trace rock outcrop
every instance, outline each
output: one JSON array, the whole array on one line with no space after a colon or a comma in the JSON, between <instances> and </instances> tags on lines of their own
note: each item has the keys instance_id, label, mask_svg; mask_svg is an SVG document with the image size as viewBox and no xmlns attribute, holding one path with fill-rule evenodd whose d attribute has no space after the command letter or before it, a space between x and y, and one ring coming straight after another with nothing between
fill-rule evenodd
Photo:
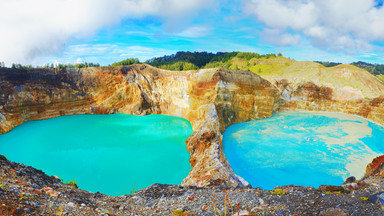
<instances>
[{"instance_id":1,"label":"rock outcrop","mask_svg":"<svg viewBox=\"0 0 384 216\"><path fill-rule=\"evenodd\" d=\"M378 96L377 98L360 100L337 100L331 97L332 93L334 89L322 86L318 86L312 83L306 83L295 86L290 99L283 99L283 97L279 100L278 111L318 111L341 112L349 114L358 115L373 121L382 125L384 125L384 96Z\"/></svg>"},{"instance_id":2,"label":"rock outcrop","mask_svg":"<svg viewBox=\"0 0 384 216\"><path fill-rule=\"evenodd\" d=\"M0 133L4 133L16 126L26 121L50 118L63 115L123 113L136 115L155 114L164 114L183 117L191 122L194 132L187 141L187 147L191 154L190 161L193 167L188 176L183 180L183 185L205 186L210 185L244 186L248 184L240 177L234 174L222 150L222 133L230 124L271 116L276 106L278 91L267 81L255 74L248 72L234 72L222 69L206 69L197 71L175 72L157 69L145 64L131 66L58 70L35 69L26 71L7 69L0 69Z\"/></svg>"},{"instance_id":3,"label":"rock outcrop","mask_svg":"<svg viewBox=\"0 0 384 216\"><path fill-rule=\"evenodd\" d=\"M363 178L367 178L371 176L375 176L382 177L383 179L384 175L384 155L382 155L373 159L373 160L371 163L367 165L365 174Z\"/></svg>"},{"instance_id":4,"label":"rock outcrop","mask_svg":"<svg viewBox=\"0 0 384 216\"><path fill-rule=\"evenodd\" d=\"M283 58L270 61L280 61L280 65L285 62L288 66L272 68L275 69L268 73L262 74L262 77L268 80L279 90L281 97L279 104L279 110L284 111L321 111L340 112L362 116L378 123L384 125L384 83L368 72L364 70L351 65L340 65L328 68L314 62L303 62L291 60ZM279 63L273 62L274 65Z\"/></svg>"}]
</instances>

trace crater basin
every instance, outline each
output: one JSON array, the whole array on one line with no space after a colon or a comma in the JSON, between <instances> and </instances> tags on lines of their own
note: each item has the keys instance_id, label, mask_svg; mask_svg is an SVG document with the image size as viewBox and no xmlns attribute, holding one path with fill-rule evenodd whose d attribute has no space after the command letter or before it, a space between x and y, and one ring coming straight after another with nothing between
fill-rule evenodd
<instances>
[{"instance_id":1,"label":"crater basin","mask_svg":"<svg viewBox=\"0 0 384 216\"><path fill-rule=\"evenodd\" d=\"M66 181L75 180L80 188L94 192L99 192L116 196L130 193L133 189L138 190L149 186L154 183L173 184L179 184L188 174L191 168L189 161L189 153L186 148L186 140L193 132L191 125L188 121L182 118L163 115L135 116L124 114L113 114L111 115L86 115L64 116L47 120L27 122L15 128L7 134L0 135L0 152L11 160L40 169L49 175L55 175Z\"/></svg>"},{"instance_id":2,"label":"crater basin","mask_svg":"<svg viewBox=\"0 0 384 216\"><path fill-rule=\"evenodd\" d=\"M275 187L289 184L318 187L323 184L341 185L347 177L352 176L359 178L363 176L366 166L374 158L384 152L384 128L361 117L339 113L315 112L282 112L274 115L270 118L235 124L227 128L223 135L224 152L235 173L241 176L254 187L260 187L264 189L271 189Z\"/></svg>"}]
</instances>

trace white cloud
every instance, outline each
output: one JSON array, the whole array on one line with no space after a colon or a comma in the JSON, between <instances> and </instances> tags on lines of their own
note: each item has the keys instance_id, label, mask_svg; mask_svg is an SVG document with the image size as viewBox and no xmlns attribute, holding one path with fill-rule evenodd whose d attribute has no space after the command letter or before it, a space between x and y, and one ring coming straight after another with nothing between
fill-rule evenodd
<instances>
[{"instance_id":1,"label":"white cloud","mask_svg":"<svg viewBox=\"0 0 384 216\"><path fill-rule=\"evenodd\" d=\"M55 60L53 64L56 69L59 65L60 64L58 60Z\"/></svg>"},{"instance_id":2,"label":"white cloud","mask_svg":"<svg viewBox=\"0 0 384 216\"><path fill-rule=\"evenodd\" d=\"M124 33L127 35L135 35L138 36L136 35L145 36L150 36L151 34L147 32L141 31L128 31Z\"/></svg>"},{"instance_id":3,"label":"white cloud","mask_svg":"<svg viewBox=\"0 0 384 216\"><path fill-rule=\"evenodd\" d=\"M249 0L245 2L245 11L249 14L256 16L258 20L266 24L268 29L273 29L280 32L280 36L287 38L286 32L288 31L303 35L309 38L313 44L328 50L332 50L348 52L355 50L366 50L373 49L372 41L384 41L384 30L383 26L384 20L384 7L377 8L375 0Z\"/></svg>"},{"instance_id":4,"label":"white cloud","mask_svg":"<svg viewBox=\"0 0 384 216\"><path fill-rule=\"evenodd\" d=\"M77 58L75 62L75 64L80 64L84 62L82 58Z\"/></svg>"},{"instance_id":5,"label":"white cloud","mask_svg":"<svg viewBox=\"0 0 384 216\"><path fill-rule=\"evenodd\" d=\"M0 0L0 6L1 10L0 17L0 60L6 62L6 64L15 63L28 63L37 57L43 56L61 51L68 42L75 38L81 38L88 37L104 27L117 24L123 19L136 18L142 18L146 16L153 16L158 17L167 23L171 26L192 15L201 9L209 6L215 0L191 0L187 1L171 0L32 0Z\"/></svg>"},{"instance_id":6,"label":"white cloud","mask_svg":"<svg viewBox=\"0 0 384 216\"><path fill-rule=\"evenodd\" d=\"M181 32L182 33L176 34L179 36L193 38L203 37L209 35L211 32L211 28L202 26L194 26L190 27Z\"/></svg>"},{"instance_id":7,"label":"white cloud","mask_svg":"<svg viewBox=\"0 0 384 216\"><path fill-rule=\"evenodd\" d=\"M140 57L142 61L143 60L143 56L146 57L152 56L154 52L155 53L162 52L166 51L166 50L159 48L154 48L139 46L128 46L126 47L122 47L117 50L120 54L119 56L121 57L128 58L133 58ZM148 59L147 57L146 59Z\"/></svg>"},{"instance_id":8,"label":"white cloud","mask_svg":"<svg viewBox=\"0 0 384 216\"><path fill-rule=\"evenodd\" d=\"M298 34L294 34L286 33L282 32L277 29L264 29L264 31L262 33L263 39L271 43L277 44L285 46L290 45L295 45L299 43L301 39L299 35Z\"/></svg>"}]
</instances>

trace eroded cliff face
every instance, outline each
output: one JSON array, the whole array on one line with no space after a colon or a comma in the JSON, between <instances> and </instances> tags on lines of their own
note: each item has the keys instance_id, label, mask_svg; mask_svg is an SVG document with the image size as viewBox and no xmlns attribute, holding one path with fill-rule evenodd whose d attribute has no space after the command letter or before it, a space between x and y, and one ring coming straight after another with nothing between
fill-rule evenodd
<instances>
[{"instance_id":1,"label":"eroded cliff face","mask_svg":"<svg viewBox=\"0 0 384 216\"><path fill-rule=\"evenodd\" d=\"M351 78L355 80L350 82L345 82L339 86L329 85L329 83L323 83L319 80L315 83L311 81L300 80L289 78L284 78L280 79L267 77L279 91L280 95L280 99L278 103L278 111L321 111L340 112L362 116L378 123L384 126L384 83L382 83L372 75L365 71L364 74L365 78L359 81L357 77ZM363 91L350 83L354 82L361 86L367 86ZM341 70L345 72L349 70ZM354 73L347 73L350 75Z\"/></svg>"},{"instance_id":2,"label":"eroded cliff face","mask_svg":"<svg viewBox=\"0 0 384 216\"><path fill-rule=\"evenodd\" d=\"M183 185L194 185L198 186L211 185L243 186L248 184L244 180L233 173L228 162L225 158L223 151L222 140L222 133L226 127L233 123L268 117L272 115L277 97L277 90L271 86L269 82L254 74L246 72L231 72L224 70L202 70L192 75L193 84L191 94L191 109L189 118L193 126L196 125L196 131L187 139L188 149L191 154L190 162L193 167L188 177L183 181Z\"/></svg>"},{"instance_id":3,"label":"eroded cliff face","mask_svg":"<svg viewBox=\"0 0 384 216\"><path fill-rule=\"evenodd\" d=\"M85 83L79 80L79 75L66 73L61 71L57 72L53 70L38 70L22 71L3 68L0 71L0 133L4 133L10 130L14 127L26 121L50 118L62 115L85 113L89 113L90 106L93 102L91 95L86 93Z\"/></svg>"},{"instance_id":4,"label":"eroded cliff face","mask_svg":"<svg viewBox=\"0 0 384 216\"><path fill-rule=\"evenodd\" d=\"M248 184L243 179L233 173L231 168L222 151L222 133L229 124L271 116L276 106L278 91L269 82L250 72L233 72L221 69L206 69L197 71L175 72L162 70L143 64L124 67L115 67L57 70L36 70L20 71L8 69L0 69L0 133L4 133L16 126L26 121L50 118L63 115L82 114L97 114L122 113L138 115L153 114L163 114L184 117L191 122L194 132L187 141L187 147L191 154L190 161L193 167L189 175L183 180L183 185L204 186L214 184L233 186L243 186Z\"/></svg>"},{"instance_id":5,"label":"eroded cliff face","mask_svg":"<svg viewBox=\"0 0 384 216\"><path fill-rule=\"evenodd\" d=\"M319 72L309 76L316 82L288 75L281 77L266 76L266 80L252 72L230 71L223 69L205 69L197 71L177 72L158 69L145 64L131 66L59 70L51 70L37 69L25 71L0 68L0 134L7 132L16 126L26 121L50 118L63 115L124 113L133 115L162 114L184 117L191 122L194 132L187 140L187 148L191 155L190 162L193 168L181 184L194 186L223 185L234 187L248 185L246 181L234 174L223 152L222 133L228 126L234 123L269 117L277 110L333 111L359 115L384 125L384 84L379 82L369 74L364 74L364 79L332 85L324 81L325 75ZM357 75L353 72L341 68L339 77ZM356 86L372 85L359 90Z\"/></svg>"},{"instance_id":6,"label":"eroded cliff face","mask_svg":"<svg viewBox=\"0 0 384 216\"><path fill-rule=\"evenodd\" d=\"M269 59L259 60L255 66L261 65L263 69L259 73L263 78L271 82L279 90L281 97L279 104L279 110L296 111L304 110L307 111L325 111L342 112L350 114L356 114L382 124L384 123L383 108L384 83L368 72L352 65L339 65L332 67L325 67L318 63L307 61L296 61L282 57Z\"/></svg>"}]
</instances>

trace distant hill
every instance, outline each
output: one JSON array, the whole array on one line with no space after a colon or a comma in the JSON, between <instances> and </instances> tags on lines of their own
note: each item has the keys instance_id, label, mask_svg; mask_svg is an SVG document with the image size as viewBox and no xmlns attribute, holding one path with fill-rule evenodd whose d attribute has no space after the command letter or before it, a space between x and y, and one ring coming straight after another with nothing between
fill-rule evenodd
<instances>
[{"instance_id":1,"label":"distant hill","mask_svg":"<svg viewBox=\"0 0 384 216\"><path fill-rule=\"evenodd\" d=\"M366 70L371 73L375 75L384 75L384 64L371 64L366 62L360 61L359 62L355 62L351 64L353 65Z\"/></svg>"},{"instance_id":2,"label":"distant hill","mask_svg":"<svg viewBox=\"0 0 384 216\"><path fill-rule=\"evenodd\" d=\"M336 95L340 93L349 91L353 94L363 98L371 99L384 94L384 83L371 74L367 71L353 65L345 64L339 64L336 66L330 67L326 67L318 63L310 61L297 61L282 57L276 57L276 58L257 60L259 61L249 61L249 67L250 71L254 72L273 83L278 82L282 80L286 80L294 86L296 86L306 82L311 82L319 86L332 87L330 88L335 89L334 94Z\"/></svg>"},{"instance_id":3,"label":"distant hill","mask_svg":"<svg viewBox=\"0 0 384 216\"><path fill-rule=\"evenodd\" d=\"M232 69L237 69L235 68L231 68L231 60L234 58L244 59L248 61L253 58L257 59L264 58L276 57L276 54L271 54L261 55L256 53L242 52L217 52L216 54L207 52L177 52L176 54L159 57L148 60L147 63L151 65L162 69L182 71L190 70L194 70L203 68L207 68L222 67Z\"/></svg>"},{"instance_id":4,"label":"distant hill","mask_svg":"<svg viewBox=\"0 0 384 216\"><path fill-rule=\"evenodd\" d=\"M373 64L365 62L359 61L360 62L355 62L351 64L355 66L356 66L365 70L376 76L379 79L384 82L384 64Z\"/></svg>"},{"instance_id":5,"label":"distant hill","mask_svg":"<svg viewBox=\"0 0 384 216\"><path fill-rule=\"evenodd\" d=\"M262 66L256 66L251 64L261 59L267 59L271 58L282 57L282 54L268 54L262 55L257 53L243 52L219 52L215 53L205 52L185 52L181 51L171 55L166 55L162 57L157 57L147 61L148 64L163 69L180 71L193 70L204 68L222 67L234 70L243 70L252 71L257 73L266 69ZM380 64L372 64L360 61L350 64L363 69L371 73L384 82L384 65ZM343 64L337 62L317 61L313 61L327 67L333 67Z\"/></svg>"},{"instance_id":6,"label":"distant hill","mask_svg":"<svg viewBox=\"0 0 384 216\"><path fill-rule=\"evenodd\" d=\"M150 65L164 69L177 70L190 70L197 69L201 68L213 59L214 57L224 55L224 53L219 53L215 54L206 52L177 52L176 54L168 55L161 57L154 58L148 61Z\"/></svg>"},{"instance_id":7,"label":"distant hill","mask_svg":"<svg viewBox=\"0 0 384 216\"><path fill-rule=\"evenodd\" d=\"M326 67L331 67L336 66L341 64L343 63L330 62L326 61L328 62L322 61L313 61L320 64L321 64Z\"/></svg>"}]
</instances>

